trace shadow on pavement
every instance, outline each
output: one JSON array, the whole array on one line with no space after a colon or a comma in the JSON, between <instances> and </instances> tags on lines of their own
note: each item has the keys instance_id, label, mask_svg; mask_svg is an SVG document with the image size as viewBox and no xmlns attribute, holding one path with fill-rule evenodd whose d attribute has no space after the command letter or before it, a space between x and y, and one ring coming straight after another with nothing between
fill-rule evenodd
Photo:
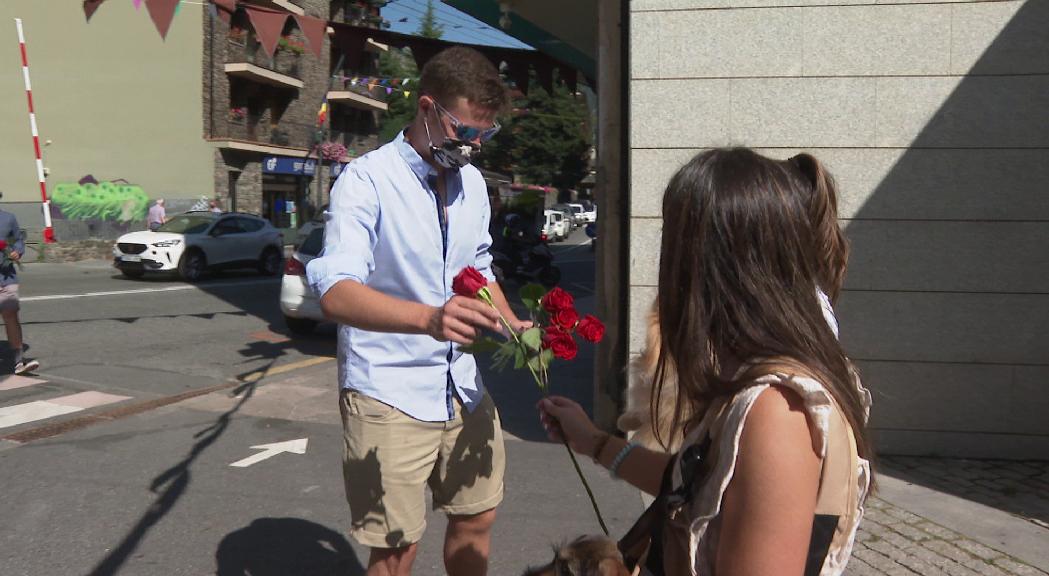
<instances>
[{"instance_id":1,"label":"shadow on pavement","mask_svg":"<svg viewBox=\"0 0 1049 576\"><path fill-rule=\"evenodd\" d=\"M255 520L249 525L226 535L220 543L216 552L216 576L242 576L246 574L257 576L353 576L365 574L365 570L348 541L338 532L319 524L298 518L261 518Z\"/></svg>"},{"instance_id":2,"label":"shadow on pavement","mask_svg":"<svg viewBox=\"0 0 1049 576\"><path fill-rule=\"evenodd\" d=\"M234 414L252 397L256 388L256 382L248 382L234 389L233 393L239 395L239 400L232 408L220 415L213 424L194 434L195 442L188 453L183 459L154 478L150 484L150 491L157 495L154 502L129 531L118 545L114 546L107 556L92 569L88 576L111 576L119 573L121 566L129 559L150 530L170 512L185 493L192 480L191 467L195 460L226 431Z\"/></svg>"},{"instance_id":3,"label":"shadow on pavement","mask_svg":"<svg viewBox=\"0 0 1049 576\"><path fill-rule=\"evenodd\" d=\"M1049 462L1034 461L976 460L971 459L885 456L878 458L885 474L905 481L924 486L1019 516L1049 529Z\"/></svg>"}]
</instances>

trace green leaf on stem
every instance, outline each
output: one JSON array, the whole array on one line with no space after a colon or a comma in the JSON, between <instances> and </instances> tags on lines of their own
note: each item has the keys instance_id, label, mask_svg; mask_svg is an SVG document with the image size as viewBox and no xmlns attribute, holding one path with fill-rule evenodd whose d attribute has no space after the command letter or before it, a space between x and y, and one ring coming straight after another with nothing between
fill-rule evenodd
<instances>
[{"instance_id":1,"label":"green leaf on stem","mask_svg":"<svg viewBox=\"0 0 1049 576\"><path fill-rule=\"evenodd\" d=\"M554 354L552 349L544 349L541 353L539 357L541 366L543 370L547 370L554 358Z\"/></svg>"},{"instance_id":2,"label":"green leaf on stem","mask_svg":"<svg viewBox=\"0 0 1049 576\"><path fill-rule=\"evenodd\" d=\"M522 287L518 293L522 301L529 310L533 312L537 312L541 310L541 299L545 296L546 290L541 284L531 283Z\"/></svg>"},{"instance_id":3,"label":"green leaf on stem","mask_svg":"<svg viewBox=\"0 0 1049 576\"><path fill-rule=\"evenodd\" d=\"M515 351L520 348L512 341L507 341L500 345L493 356L493 367L498 370L503 370L508 366L511 359L515 358Z\"/></svg>"},{"instance_id":4,"label":"green leaf on stem","mask_svg":"<svg viewBox=\"0 0 1049 576\"><path fill-rule=\"evenodd\" d=\"M540 351L542 340L542 330L536 326L527 330L520 335L521 341L530 349L534 351Z\"/></svg>"},{"instance_id":5,"label":"green leaf on stem","mask_svg":"<svg viewBox=\"0 0 1049 576\"><path fill-rule=\"evenodd\" d=\"M464 353L475 354L491 353L499 350L503 343L487 336L485 336L475 340L471 345L460 345L459 350Z\"/></svg>"},{"instance_id":6,"label":"green leaf on stem","mask_svg":"<svg viewBox=\"0 0 1049 576\"><path fill-rule=\"evenodd\" d=\"M524 350L519 347L515 347L514 352L514 369L520 369L526 365L526 358Z\"/></svg>"}]
</instances>

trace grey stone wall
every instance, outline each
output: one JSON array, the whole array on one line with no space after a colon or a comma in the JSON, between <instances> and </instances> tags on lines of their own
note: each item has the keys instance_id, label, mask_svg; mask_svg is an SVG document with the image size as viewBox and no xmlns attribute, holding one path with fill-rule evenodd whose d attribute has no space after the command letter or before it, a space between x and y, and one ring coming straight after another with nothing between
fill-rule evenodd
<instances>
[{"instance_id":1,"label":"grey stone wall","mask_svg":"<svg viewBox=\"0 0 1049 576\"><path fill-rule=\"evenodd\" d=\"M857 362L876 398L873 424L881 451L891 453L1043 458L1049 451L1049 261L1045 247L1049 241L1049 117L1044 110L1049 78L1049 3L1033 0L879 4L872 1L795 0L634 0L631 5L631 351L643 347L643 317L655 295L660 234L660 199L670 174L697 152L708 147L746 145L780 159L805 149L824 161L840 182L842 219L853 248L845 292L837 307L846 349Z\"/></svg>"}]
</instances>

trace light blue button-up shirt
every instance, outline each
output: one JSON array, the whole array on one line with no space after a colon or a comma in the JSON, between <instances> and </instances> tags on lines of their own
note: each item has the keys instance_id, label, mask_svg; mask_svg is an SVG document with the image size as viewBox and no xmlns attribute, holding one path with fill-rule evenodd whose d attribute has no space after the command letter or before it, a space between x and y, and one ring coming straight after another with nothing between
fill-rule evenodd
<instances>
[{"instance_id":1,"label":"light blue button-up shirt","mask_svg":"<svg viewBox=\"0 0 1049 576\"><path fill-rule=\"evenodd\" d=\"M472 165L447 173L447 235L443 234L436 183L437 173L401 135L388 144L352 162L343 171L332 190L329 210L325 214L326 223L324 251L307 265L308 282L319 298L341 280L355 281L399 299L441 307L453 295L452 280L465 266L473 266L491 281L490 204L482 174ZM338 377L341 385L387 403L417 419L437 422L451 419L454 393L471 412L482 398L485 391L473 355L461 353L451 342L440 342L427 335L379 333L340 324L338 334Z\"/></svg>"}]
</instances>

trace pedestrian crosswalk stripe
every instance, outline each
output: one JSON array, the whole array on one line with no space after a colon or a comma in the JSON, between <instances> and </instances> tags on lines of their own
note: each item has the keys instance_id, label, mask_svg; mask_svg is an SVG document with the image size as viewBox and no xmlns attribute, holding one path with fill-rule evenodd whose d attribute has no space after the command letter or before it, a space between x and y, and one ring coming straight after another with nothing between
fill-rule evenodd
<instances>
[{"instance_id":1,"label":"pedestrian crosswalk stripe","mask_svg":"<svg viewBox=\"0 0 1049 576\"><path fill-rule=\"evenodd\" d=\"M85 409L130 399L132 397L107 394L99 392L90 391L59 397L44 401L36 401L4 407L0 407L0 429L81 411Z\"/></svg>"},{"instance_id":2,"label":"pedestrian crosswalk stripe","mask_svg":"<svg viewBox=\"0 0 1049 576\"><path fill-rule=\"evenodd\" d=\"M9 375L5 377L0 377L0 391L12 390L44 383L47 381L38 379L17 375Z\"/></svg>"}]
</instances>

